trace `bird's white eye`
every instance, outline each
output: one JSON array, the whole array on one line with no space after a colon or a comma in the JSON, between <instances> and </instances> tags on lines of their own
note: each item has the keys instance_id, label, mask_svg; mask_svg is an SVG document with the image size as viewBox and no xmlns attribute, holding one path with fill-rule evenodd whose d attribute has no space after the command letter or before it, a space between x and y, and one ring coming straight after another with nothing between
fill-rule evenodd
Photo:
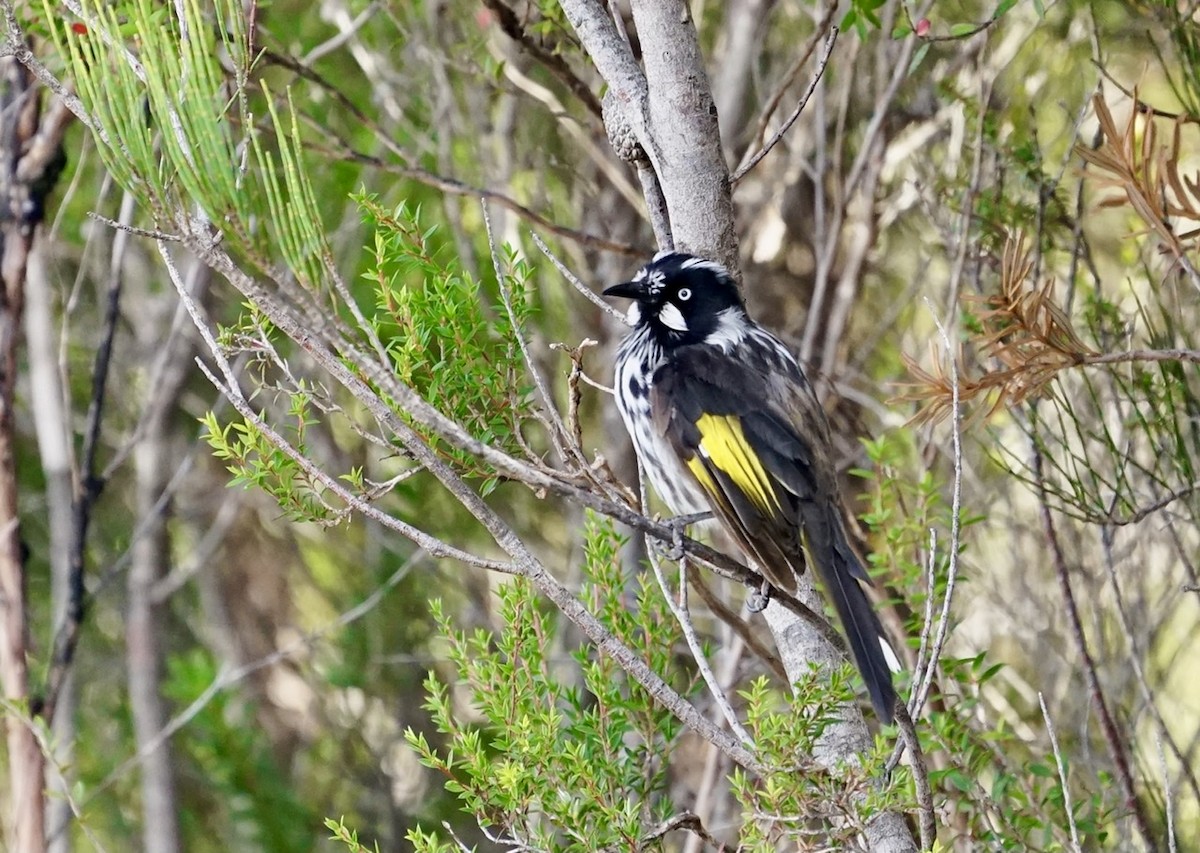
<instances>
[{"instance_id":1,"label":"bird's white eye","mask_svg":"<svg viewBox=\"0 0 1200 853\"><path fill-rule=\"evenodd\" d=\"M688 301L692 295L692 291L688 288L684 287L679 290L677 296L680 301Z\"/></svg>"}]
</instances>

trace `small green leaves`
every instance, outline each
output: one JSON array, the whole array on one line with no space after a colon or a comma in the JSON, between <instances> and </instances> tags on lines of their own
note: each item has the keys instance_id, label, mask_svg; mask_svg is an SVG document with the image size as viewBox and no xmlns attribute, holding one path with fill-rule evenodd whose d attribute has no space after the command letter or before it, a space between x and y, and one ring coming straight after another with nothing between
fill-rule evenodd
<instances>
[{"instance_id":1,"label":"small green leaves","mask_svg":"<svg viewBox=\"0 0 1200 853\"><path fill-rule=\"evenodd\" d=\"M454 691L432 673L426 681L428 712L445 741L437 748L415 731L405 737L424 764L446 777L446 786L482 824L507 840L542 850L579 851L643 849L642 837L669 813L665 771L679 726L608 658L585 646L568 658L559 652L554 615L546 612L531 584L517 578L499 589L502 632L468 634L453 629L437 605L434 609L451 644L450 657L465 692ZM641 651L660 674L672 672L673 636L661 624L670 617L656 590L645 587L646 575L628 577L617 554L621 543L610 521L589 517L585 529L584 600L603 604L599 613L607 628L627 646ZM418 850L443 851L438 836L415 830L407 838ZM462 700L468 699L477 723L466 722ZM630 606L628 595L636 595L637 606Z\"/></svg>"},{"instance_id":2,"label":"small green leaves","mask_svg":"<svg viewBox=\"0 0 1200 853\"><path fill-rule=\"evenodd\" d=\"M497 296L464 270L457 258L437 252L433 228L422 227L420 212L403 205L394 210L383 209L372 195L361 194L356 198L369 225L374 228L373 263L364 276L375 290L374 329L386 348L396 375L442 412L460 422L479 440L518 454L528 453L521 431L531 415L528 384L517 341L533 310L527 287L532 271L511 252L504 254L505 276L496 286L506 290L515 325ZM449 454L464 470L483 479L485 492L496 485L492 472L476 467L476 462L459 453Z\"/></svg>"}]
</instances>

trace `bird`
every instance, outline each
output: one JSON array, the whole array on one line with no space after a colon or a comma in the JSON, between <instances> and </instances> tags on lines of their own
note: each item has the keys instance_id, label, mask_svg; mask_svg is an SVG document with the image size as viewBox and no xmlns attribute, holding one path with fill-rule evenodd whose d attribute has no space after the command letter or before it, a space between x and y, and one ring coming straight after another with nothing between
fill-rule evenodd
<instances>
[{"instance_id":1,"label":"bird","mask_svg":"<svg viewBox=\"0 0 1200 853\"><path fill-rule=\"evenodd\" d=\"M798 578L811 563L841 623L878 717L888 724L894 720L895 691L891 676L898 663L864 588L872 580L850 545L843 521L828 420L796 358L780 339L750 317L737 285L726 267L712 260L677 251L660 252L628 280L606 288L604 297L632 299L626 318L631 330L618 346L614 375L614 397L642 468L655 492L678 518L711 514L739 545L764 578L764 594L772 587L794 594Z\"/></svg>"}]
</instances>

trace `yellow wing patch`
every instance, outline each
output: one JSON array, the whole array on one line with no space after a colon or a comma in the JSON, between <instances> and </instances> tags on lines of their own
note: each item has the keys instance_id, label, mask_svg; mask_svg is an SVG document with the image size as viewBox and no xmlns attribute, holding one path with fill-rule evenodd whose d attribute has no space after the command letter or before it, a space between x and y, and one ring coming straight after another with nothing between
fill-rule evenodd
<instances>
[{"instance_id":1,"label":"yellow wing patch","mask_svg":"<svg viewBox=\"0 0 1200 853\"><path fill-rule=\"evenodd\" d=\"M783 510L772 483L756 453L746 441L740 420L737 416L704 414L697 419L696 426L700 433L699 455L688 462L688 466L704 489L711 494L719 494L717 486L704 464L705 459L730 478L734 484L761 510L769 515Z\"/></svg>"}]
</instances>

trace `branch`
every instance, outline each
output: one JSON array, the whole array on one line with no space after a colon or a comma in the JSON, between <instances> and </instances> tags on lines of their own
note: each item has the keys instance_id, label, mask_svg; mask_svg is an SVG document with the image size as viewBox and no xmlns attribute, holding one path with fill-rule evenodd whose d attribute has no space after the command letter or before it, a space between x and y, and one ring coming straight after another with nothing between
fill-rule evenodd
<instances>
[{"instance_id":1,"label":"branch","mask_svg":"<svg viewBox=\"0 0 1200 853\"><path fill-rule=\"evenodd\" d=\"M679 595L673 595L665 576L656 549L646 542L646 553L656 580L667 604L679 625L697 668L706 684L713 699L731 729L749 750L756 750L753 738L741 723L720 683L712 671L692 623L687 601L687 589L688 561L685 555L679 562Z\"/></svg>"},{"instance_id":2,"label":"branch","mask_svg":"<svg viewBox=\"0 0 1200 853\"><path fill-rule=\"evenodd\" d=\"M508 36L565 85L595 117L602 118L602 110L600 102L586 83L579 78L560 55L543 47L527 33L514 11L501 0L482 0L484 6L494 13L501 28Z\"/></svg>"},{"instance_id":3,"label":"branch","mask_svg":"<svg viewBox=\"0 0 1200 853\"><path fill-rule=\"evenodd\" d=\"M812 79L796 107L768 142L761 147L755 154L749 156L729 180L735 185L765 157L790 129L803 111L823 76L827 64L836 42L839 31L836 26L831 26L827 35L822 53Z\"/></svg>"},{"instance_id":4,"label":"branch","mask_svg":"<svg viewBox=\"0 0 1200 853\"><path fill-rule=\"evenodd\" d=\"M1112 761L1125 798L1125 804L1148 850L1156 850L1158 846L1142 804L1137 795L1134 780L1125 750L1124 741L1108 708L1099 680L1095 663L1087 644L1065 557L1058 536L1048 501L1049 496L1045 482L1043 456L1035 439L1032 443L1033 468L1039 491L1039 507L1043 529L1066 610L1071 635L1083 665L1083 675Z\"/></svg>"},{"instance_id":5,"label":"branch","mask_svg":"<svg viewBox=\"0 0 1200 853\"><path fill-rule=\"evenodd\" d=\"M105 486L107 480L96 470L102 420L123 284L123 266L130 233L118 229L114 234L110 257L109 274L101 336L94 358L91 381L91 392L83 434L83 441L73 504L72 540L70 545L68 595L63 624L56 629L42 712L45 719L53 720L60 692L73 661L87 605L84 577L87 540L93 509ZM118 219L119 223L128 225L134 214L134 196L127 192L123 195Z\"/></svg>"},{"instance_id":6,"label":"branch","mask_svg":"<svg viewBox=\"0 0 1200 853\"><path fill-rule=\"evenodd\" d=\"M832 24L834 15L838 8L838 3L832 2L827 5L823 16L818 23L812 36L790 68L784 73L774 91L768 98L760 113L751 145L747 147L747 151L755 145L761 146L767 127L779 104L811 56L818 43ZM739 166L738 173L743 170Z\"/></svg>"},{"instance_id":7,"label":"branch","mask_svg":"<svg viewBox=\"0 0 1200 853\"><path fill-rule=\"evenodd\" d=\"M1063 800L1063 810L1067 816L1072 846L1074 853L1082 853L1071 798L1066 769L1053 724L1043 694L1039 691L1037 695L1058 771Z\"/></svg>"}]
</instances>

